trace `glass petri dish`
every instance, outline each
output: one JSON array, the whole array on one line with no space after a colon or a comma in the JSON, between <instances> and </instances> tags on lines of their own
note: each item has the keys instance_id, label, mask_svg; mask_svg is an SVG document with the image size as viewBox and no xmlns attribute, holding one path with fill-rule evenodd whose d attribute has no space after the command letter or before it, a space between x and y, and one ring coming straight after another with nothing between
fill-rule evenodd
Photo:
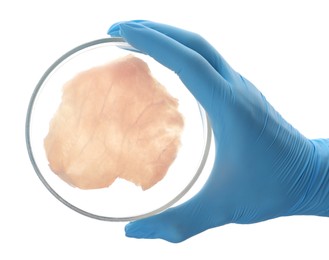
<instances>
[{"instance_id":1,"label":"glass petri dish","mask_svg":"<svg viewBox=\"0 0 329 260\"><path fill-rule=\"evenodd\" d=\"M197 180L203 170L208 157L211 141L211 127L205 111L183 84L175 73L163 66L147 55L141 53L129 45L121 38L103 38L83 44L67 52L52 64L43 75L36 86L31 96L27 112L25 133L27 149L31 163L38 177L44 185L60 202L79 213L92 218L108 221L130 221L154 215L168 208L180 200L190 189ZM44 147L44 140L49 130L49 124L61 101L62 88L65 83L82 71L104 64L129 54L133 54L147 63L153 76L166 88L169 93L179 101L179 110L184 118L184 128L181 138L181 145L176 158L163 179L151 188L144 191L139 187L122 179L118 179L107 188L88 190L71 187L50 170Z\"/></svg>"}]
</instances>

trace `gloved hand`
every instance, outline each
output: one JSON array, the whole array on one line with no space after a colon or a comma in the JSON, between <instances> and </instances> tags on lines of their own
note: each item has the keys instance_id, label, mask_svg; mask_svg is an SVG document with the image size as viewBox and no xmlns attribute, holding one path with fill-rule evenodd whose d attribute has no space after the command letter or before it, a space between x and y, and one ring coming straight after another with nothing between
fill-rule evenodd
<instances>
[{"instance_id":1,"label":"gloved hand","mask_svg":"<svg viewBox=\"0 0 329 260\"><path fill-rule=\"evenodd\" d=\"M155 59L178 74L182 81L208 113L215 137L216 155L211 175L199 193L185 203L148 218L129 223L126 227L127 237L146 238L160 238L173 242L180 242L205 230L230 223L254 223L282 216L297 215L308 215L329 216L329 141L325 139L309 140L295 129L281 117L253 84L231 68L218 52L199 35L166 25L145 21L115 23L108 32L113 36L122 36L129 44Z\"/></svg>"}]
</instances>

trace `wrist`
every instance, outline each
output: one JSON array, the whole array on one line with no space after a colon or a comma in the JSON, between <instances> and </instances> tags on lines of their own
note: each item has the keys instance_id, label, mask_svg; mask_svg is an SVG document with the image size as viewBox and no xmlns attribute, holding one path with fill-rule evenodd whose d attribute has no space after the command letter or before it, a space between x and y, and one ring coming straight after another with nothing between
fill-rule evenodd
<instances>
[{"instance_id":1,"label":"wrist","mask_svg":"<svg viewBox=\"0 0 329 260\"><path fill-rule=\"evenodd\" d=\"M309 141L314 145L314 166L311 177L309 180L308 187L304 195L304 204L305 214L310 215L329 216L329 139L314 139Z\"/></svg>"}]
</instances>

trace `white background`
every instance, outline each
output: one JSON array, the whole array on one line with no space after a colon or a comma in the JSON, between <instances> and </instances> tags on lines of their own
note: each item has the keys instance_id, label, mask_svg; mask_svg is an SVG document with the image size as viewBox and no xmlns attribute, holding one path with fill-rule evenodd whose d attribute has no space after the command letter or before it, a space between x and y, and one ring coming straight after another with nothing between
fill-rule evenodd
<instances>
[{"instance_id":1,"label":"white background","mask_svg":"<svg viewBox=\"0 0 329 260\"><path fill-rule=\"evenodd\" d=\"M106 36L107 27L120 20L147 19L171 24L200 33L216 47L234 68L254 83L285 118L309 138L329 137L328 103L329 73L329 6L326 1L282 1L207 0L197 1L114 0L64 1L13 0L0 2L0 85L1 89L0 102L1 133L0 138L1 163L0 202L0 259L187 259L191 258L218 259L328 259L329 219L317 217L287 217L251 225L229 225L207 231L180 244L173 244L160 240L139 240L126 238L123 231L125 223L109 223L90 219L72 211L56 200L45 188L34 173L26 152L24 134L25 115L30 96L38 80L51 63L66 51L82 43Z\"/></svg>"}]
</instances>

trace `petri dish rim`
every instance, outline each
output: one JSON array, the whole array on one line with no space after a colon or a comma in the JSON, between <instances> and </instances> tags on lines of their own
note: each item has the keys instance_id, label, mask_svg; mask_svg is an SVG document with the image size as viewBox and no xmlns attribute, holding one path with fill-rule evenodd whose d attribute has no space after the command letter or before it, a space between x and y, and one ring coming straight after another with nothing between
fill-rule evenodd
<instances>
[{"instance_id":1,"label":"petri dish rim","mask_svg":"<svg viewBox=\"0 0 329 260\"><path fill-rule=\"evenodd\" d=\"M203 123L205 139L203 155L200 161L200 163L194 176L184 189L171 200L163 205L147 213L132 216L122 217L112 217L95 214L84 210L70 203L54 190L44 177L39 168L34 155L31 142L31 121L35 102L39 92L49 75L62 63L73 55L87 48L94 47L102 44L111 43L117 47L135 52L141 52L131 46L121 37L112 37L110 38L103 38L87 42L76 47L67 52L55 61L44 73L37 84L31 96L28 107L27 112L25 126L25 136L27 151L32 165L38 177L51 194L57 199L69 208L79 213L88 217L100 220L113 222L126 221L131 221L151 216L160 213L177 202L190 190L201 174L205 165L210 151L212 131L208 116L202 106L198 103L201 119Z\"/></svg>"}]
</instances>

